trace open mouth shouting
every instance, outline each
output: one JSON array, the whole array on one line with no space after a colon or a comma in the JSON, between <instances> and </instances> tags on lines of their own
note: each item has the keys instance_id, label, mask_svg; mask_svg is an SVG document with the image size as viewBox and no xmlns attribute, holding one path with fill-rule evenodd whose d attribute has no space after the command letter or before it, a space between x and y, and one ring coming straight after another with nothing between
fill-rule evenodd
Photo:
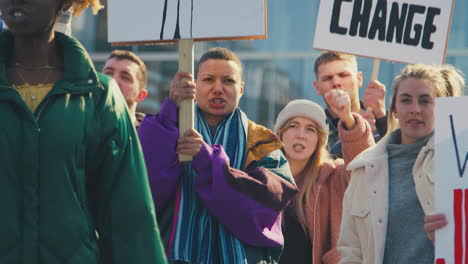
<instances>
[{"instance_id":1,"label":"open mouth shouting","mask_svg":"<svg viewBox=\"0 0 468 264\"><path fill-rule=\"evenodd\" d=\"M211 107L216 108L223 108L225 106L226 102L224 99L220 98L213 98L209 100L209 103Z\"/></svg>"},{"instance_id":2,"label":"open mouth shouting","mask_svg":"<svg viewBox=\"0 0 468 264\"><path fill-rule=\"evenodd\" d=\"M295 143L293 146L293 150L297 152L301 152L305 150L305 146L304 145L299 143Z\"/></svg>"}]
</instances>

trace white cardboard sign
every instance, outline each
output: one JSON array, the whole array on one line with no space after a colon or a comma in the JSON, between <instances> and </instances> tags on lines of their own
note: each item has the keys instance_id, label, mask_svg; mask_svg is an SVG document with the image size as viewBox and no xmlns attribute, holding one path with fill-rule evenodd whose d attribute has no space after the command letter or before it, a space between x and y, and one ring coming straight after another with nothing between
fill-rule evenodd
<instances>
[{"instance_id":1,"label":"white cardboard sign","mask_svg":"<svg viewBox=\"0 0 468 264\"><path fill-rule=\"evenodd\" d=\"M124 42L128 43L135 42L169 42L181 39L205 40L222 39L266 38L266 0L139 0L108 0L108 42Z\"/></svg>"},{"instance_id":2,"label":"white cardboard sign","mask_svg":"<svg viewBox=\"0 0 468 264\"><path fill-rule=\"evenodd\" d=\"M436 255L437 263L456 264L466 263L468 256L468 173L467 165L468 143L468 128L467 115L468 97L460 97L452 98L447 97L436 99L435 125L435 204L437 213L443 213L446 215L449 225L436 232Z\"/></svg>"},{"instance_id":3,"label":"white cardboard sign","mask_svg":"<svg viewBox=\"0 0 468 264\"><path fill-rule=\"evenodd\" d=\"M319 49L335 51L398 62L409 63L444 64L454 0L321 0L320 4L314 41L314 48Z\"/></svg>"}]
</instances>

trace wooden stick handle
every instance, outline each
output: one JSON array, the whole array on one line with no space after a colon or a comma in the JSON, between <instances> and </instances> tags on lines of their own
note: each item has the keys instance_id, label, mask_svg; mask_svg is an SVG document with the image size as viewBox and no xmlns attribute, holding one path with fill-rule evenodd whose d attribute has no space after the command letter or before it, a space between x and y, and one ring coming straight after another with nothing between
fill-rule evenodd
<instances>
[{"instance_id":1,"label":"wooden stick handle","mask_svg":"<svg viewBox=\"0 0 468 264\"><path fill-rule=\"evenodd\" d=\"M371 80L378 80L379 71L380 65L380 59L375 58L374 60L373 69L372 73Z\"/></svg>"},{"instance_id":2,"label":"wooden stick handle","mask_svg":"<svg viewBox=\"0 0 468 264\"><path fill-rule=\"evenodd\" d=\"M194 69L194 43L192 39L184 39L179 41L179 72L185 72L190 73L193 77ZM189 129L194 128L194 100L190 99L187 99L180 102L179 107L179 137L182 137ZM188 155L179 155L179 162L191 162L192 157Z\"/></svg>"}]
</instances>

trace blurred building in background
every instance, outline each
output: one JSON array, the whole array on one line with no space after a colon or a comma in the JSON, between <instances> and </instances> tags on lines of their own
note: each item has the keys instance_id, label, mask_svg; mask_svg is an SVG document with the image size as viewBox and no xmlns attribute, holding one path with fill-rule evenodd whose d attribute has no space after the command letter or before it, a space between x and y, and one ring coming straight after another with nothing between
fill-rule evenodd
<instances>
[{"instance_id":1,"label":"blurred building in background","mask_svg":"<svg viewBox=\"0 0 468 264\"><path fill-rule=\"evenodd\" d=\"M220 46L228 48L236 52L240 57L244 66L245 93L241 101L241 108L256 122L272 128L277 114L288 101L297 98L307 98L324 105L322 98L317 96L313 86L314 76L313 64L320 51L313 49L313 39L319 4L319 0L309 0L279 1L271 0L267 2L268 18L268 38L264 40L253 40L210 42L199 42L195 44L195 58L198 59L202 53L211 47ZM95 63L99 71L111 50L117 48L131 50L143 59L148 68L149 86L149 98L139 105L140 111L151 113L157 113L162 102L168 94L170 82L178 67L177 63L178 59L177 48L174 44L120 47L112 47L107 41L107 16L105 8L96 17L87 12L73 20L73 35L79 39L87 49ZM446 63L457 65L464 73L468 73L468 28L464 25L468 24L468 1L456 1L454 11ZM379 80L387 86L388 93L387 102L390 98L391 82L405 65L381 61ZM364 76L364 87L369 81L374 60L366 58L358 58L359 67Z\"/></svg>"}]
</instances>

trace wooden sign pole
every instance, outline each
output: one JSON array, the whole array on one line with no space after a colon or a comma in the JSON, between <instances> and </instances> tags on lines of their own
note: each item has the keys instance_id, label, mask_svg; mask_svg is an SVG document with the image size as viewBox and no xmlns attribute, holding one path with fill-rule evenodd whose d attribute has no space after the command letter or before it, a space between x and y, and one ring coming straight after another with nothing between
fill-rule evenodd
<instances>
[{"instance_id":1,"label":"wooden sign pole","mask_svg":"<svg viewBox=\"0 0 468 264\"><path fill-rule=\"evenodd\" d=\"M373 70L372 73L371 80L378 80L379 71L380 65L380 59L376 58L374 60Z\"/></svg>"},{"instance_id":2,"label":"wooden sign pole","mask_svg":"<svg viewBox=\"0 0 468 264\"><path fill-rule=\"evenodd\" d=\"M178 41L179 47L179 72L185 72L190 73L193 77L194 71L194 41L191 39L183 39ZM179 137L182 137L188 129L194 128L194 100L190 99L182 100L179 106ZM188 155L179 155L179 162L191 162L192 157Z\"/></svg>"},{"instance_id":3,"label":"wooden sign pole","mask_svg":"<svg viewBox=\"0 0 468 264\"><path fill-rule=\"evenodd\" d=\"M218 3L207 8L196 8L204 12L194 17L194 1L181 5L166 5L177 0L163 1L144 0L135 5L132 1L108 0L108 38L113 46L128 45L161 44L177 42L179 51L179 72L184 72L194 74L194 41L208 41L254 39L267 39L267 14L266 10L267 0L209 0ZM179 105L179 137L183 136L188 130L194 128L194 100L183 100ZM231 12L223 13L224 19L220 25L213 22L209 14L221 11L217 9L228 4ZM135 14L151 14L138 19L122 20L122 10L130 10ZM190 162L193 158L189 155L179 155L179 162ZM249 8L255 12L248 12L240 18L238 14L247 8ZM175 24L165 21L178 21ZM186 0L177 2L190 2ZM150 10L157 10L156 13ZM155 28L155 24L160 25Z\"/></svg>"}]
</instances>

